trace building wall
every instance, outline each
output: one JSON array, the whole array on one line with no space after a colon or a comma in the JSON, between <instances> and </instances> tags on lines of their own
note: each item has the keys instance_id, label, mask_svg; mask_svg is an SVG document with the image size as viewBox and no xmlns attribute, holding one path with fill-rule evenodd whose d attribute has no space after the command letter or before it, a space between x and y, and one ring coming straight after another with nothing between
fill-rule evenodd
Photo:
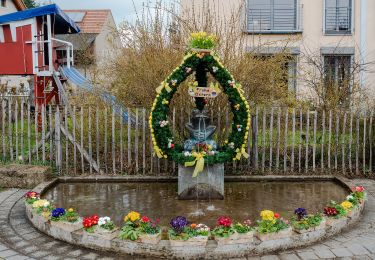
<instances>
[{"instance_id":1,"label":"building wall","mask_svg":"<svg viewBox=\"0 0 375 260\"><path fill-rule=\"evenodd\" d=\"M98 35L95 40L95 56L97 60L97 65L99 65L107 60L109 56L113 53L116 48L113 46L119 46L119 39L115 33L117 27L114 19L112 15L113 14L110 14L100 33Z\"/></svg>"},{"instance_id":2,"label":"building wall","mask_svg":"<svg viewBox=\"0 0 375 260\"><path fill-rule=\"evenodd\" d=\"M15 12L17 11L17 9L15 5L12 0L6 0L6 7L1 7L0 5L0 15L2 15Z\"/></svg>"},{"instance_id":3,"label":"building wall","mask_svg":"<svg viewBox=\"0 0 375 260\"><path fill-rule=\"evenodd\" d=\"M290 34L251 34L244 31L246 35L246 40L243 48L253 49L263 45L280 46L284 46L287 42L289 47L296 47L300 49L301 53L306 53L320 55L320 51L322 47L348 47L355 50L354 59L359 61L361 57L361 50L364 50L365 63L375 62L375 28L375 0L353 0L354 15L353 26L354 29L352 35L325 35L323 30L324 0L299 0L303 32L302 33ZM245 26L246 0L181 0L181 10L183 15L191 15L193 10L197 14L202 14L208 8L224 20L228 20L231 15L239 10L238 16L241 17L241 24L237 26ZM365 73L362 87L366 89L369 95L375 98L375 65L371 65L366 68L371 71ZM313 98L313 94L303 83L297 82L297 97L304 97ZM301 64L304 63L300 58L298 68L301 73ZM361 18L365 13L365 19ZM364 35L361 41L361 33Z\"/></svg>"}]
</instances>

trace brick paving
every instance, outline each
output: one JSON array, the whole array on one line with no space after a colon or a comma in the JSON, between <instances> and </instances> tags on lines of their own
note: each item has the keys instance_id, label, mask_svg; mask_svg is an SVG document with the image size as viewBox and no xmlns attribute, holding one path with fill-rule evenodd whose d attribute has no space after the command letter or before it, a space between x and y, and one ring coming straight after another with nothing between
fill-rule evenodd
<instances>
[{"instance_id":1,"label":"brick paving","mask_svg":"<svg viewBox=\"0 0 375 260\"><path fill-rule=\"evenodd\" d=\"M26 191L17 189L9 189L4 191L0 192L0 259L12 260L35 259L49 259L47 260L71 259L138 259L131 256L122 256L86 249L60 241L54 239L41 233L33 227L26 217L24 203L22 197ZM363 218L357 225L339 235L320 242L302 249L293 250L289 250L275 254L258 257L259 256L253 256L246 258L240 258L245 260L274 259L290 260L299 259L375 259L375 181L371 180L355 179L352 182L358 185L364 185L368 193L366 206Z\"/></svg>"}]
</instances>

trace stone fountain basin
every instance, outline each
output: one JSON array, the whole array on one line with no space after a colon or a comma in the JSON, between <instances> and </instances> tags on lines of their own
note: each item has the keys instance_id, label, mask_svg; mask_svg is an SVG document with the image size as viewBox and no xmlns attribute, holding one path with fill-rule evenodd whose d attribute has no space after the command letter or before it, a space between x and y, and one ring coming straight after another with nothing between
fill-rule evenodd
<instances>
[{"instance_id":1,"label":"stone fountain basin","mask_svg":"<svg viewBox=\"0 0 375 260\"><path fill-rule=\"evenodd\" d=\"M90 234L81 228L67 225L57 225L39 215L28 205L26 205L26 213L28 218L34 226L42 232L57 239L73 244L93 249L112 252L119 254L130 255L135 255L156 258L195 259L199 258L208 259L219 259L231 257L240 257L254 255L260 255L276 251L306 246L339 233L355 223L360 219L364 208L364 202L359 207L355 208L348 216L335 220L331 219L327 219L321 227L311 230L305 232L297 233L291 230L272 236L263 236L255 232L254 237L246 243L243 241L226 243L221 241L219 247L217 241L213 240L209 240L205 246L195 246L173 247L169 240L162 240L156 244L150 244L146 243L121 240L117 238L117 231L110 236L103 234ZM83 178L58 178L53 181L42 183L33 190L43 194L59 182L76 182L109 181L128 182L141 180L146 182L155 181L155 178L141 177L143 178L129 178L119 177L111 178L103 177L99 178L95 177ZM225 179L228 181L238 180L249 181L266 181L273 180L294 181L301 181L302 177L278 177L269 176L265 177L229 177ZM310 176L302 180L327 181L333 181L341 185L350 191L351 184L349 180L330 176ZM171 178L156 178L160 181L166 181Z\"/></svg>"}]
</instances>

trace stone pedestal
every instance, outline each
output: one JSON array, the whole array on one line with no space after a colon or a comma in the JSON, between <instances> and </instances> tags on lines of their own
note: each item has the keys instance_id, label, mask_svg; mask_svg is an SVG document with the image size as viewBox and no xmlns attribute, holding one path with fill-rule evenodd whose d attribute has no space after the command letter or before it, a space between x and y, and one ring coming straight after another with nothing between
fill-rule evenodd
<instances>
[{"instance_id":1,"label":"stone pedestal","mask_svg":"<svg viewBox=\"0 0 375 260\"><path fill-rule=\"evenodd\" d=\"M216 164L209 166L205 165L203 172L199 173L197 177L192 177L195 167L185 167L179 164L178 173L178 191L179 199L199 199L203 200L214 199L224 199L224 164Z\"/></svg>"}]
</instances>

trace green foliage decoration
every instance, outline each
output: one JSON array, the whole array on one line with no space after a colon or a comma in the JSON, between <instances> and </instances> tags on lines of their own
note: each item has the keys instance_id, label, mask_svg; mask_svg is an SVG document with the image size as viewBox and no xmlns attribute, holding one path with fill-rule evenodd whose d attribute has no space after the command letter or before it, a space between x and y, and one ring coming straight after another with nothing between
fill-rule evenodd
<instances>
[{"instance_id":1,"label":"green foliage decoration","mask_svg":"<svg viewBox=\"0 0 375 260\"><path fill-rule=\"evenodd\" d=\"M242 88L240 84L235 82L233 77L220 61L217 55L212 51L190 51L184 58L182 63L166 78L156 90L158 94L153 104L149 121L155 153L160 158L171 158L178 163L182 164L196 160L193 155L189 156L185 156L182 144L176 144L170 145L173 140L173 134L168 126L161 123L167 121L170 108L169 105L180 84L198 68L207 70L218 82L223 89L223 93L227 95L233 115L232 131L225 145L221 147L212 155L204 154L204 161L206 165L210 165L218 163L224 163L233 160L239 160L243 156L249 158L245 151L248 133L250 126L250 110L248 102L244 96ZM202 109L202 106L198 105L196 100L197 109Z\"/></svg>"}]
</instances>

